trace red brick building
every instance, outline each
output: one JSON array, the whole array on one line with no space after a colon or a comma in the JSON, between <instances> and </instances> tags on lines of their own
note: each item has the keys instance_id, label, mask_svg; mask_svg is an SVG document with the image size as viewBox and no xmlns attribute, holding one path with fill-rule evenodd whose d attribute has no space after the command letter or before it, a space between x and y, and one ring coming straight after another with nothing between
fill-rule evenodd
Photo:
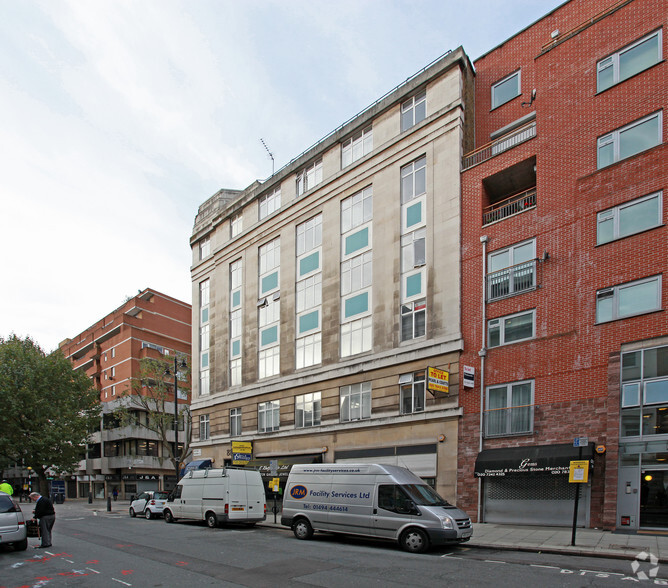
<instances>
[{"instance_id":1,"label":"red brick building","mask_svg":"<svg viewBox=\"0 0 668 588\"><path fill-rule=\"evenodd\" d=\"M589 483L581 484L580 525L632 529L668 527L668 324L666 200L667 159L665 110L668 97L665 3L652 0L572 0L476 60L475 122L475 150L464 155L462 183L462 325L464 344L461 365L475 370L473 387L462 387L458 479L458 503L479 521L571 525L575 485L568 482L568 462L579 457L573 439L588 437L582 455L592 466Z\"/></svg>"},{"instance_id":2,"label":"red brick building","mask_svg":"<svg viewBox=\"0 0 668 588\"><path fill-rule=\"evenodd\" d=\"M131 390L132 381L139 377L140 360L144 358L169 359L175 356L190 363L191 343L191 305L185 303L151 289L145 289L80 334L61 343L60 348L73 363L75 369L83 370L93 381L100 394L103 410L100 430L94 433L88 446L87 458L80 463L80 468L68 483L68 497L86 497L89 491L97 498L106 498L116 488L123 499L146 490L170 489L176 484L176 476L167 449L163 447L158 434L145 427L147 415L140 407L136 407L136 426L121 426L114 419L113 411L118 407L124 394ZM180 446L185 436L190 434L188 426L181 425ZM179 405L189 404L190 398L182 399L179 387ZM167 402L164 407L172 414L173 402ZM170 431L167 439L173 443L175 435Z\"/></svg>"}]
</instances>

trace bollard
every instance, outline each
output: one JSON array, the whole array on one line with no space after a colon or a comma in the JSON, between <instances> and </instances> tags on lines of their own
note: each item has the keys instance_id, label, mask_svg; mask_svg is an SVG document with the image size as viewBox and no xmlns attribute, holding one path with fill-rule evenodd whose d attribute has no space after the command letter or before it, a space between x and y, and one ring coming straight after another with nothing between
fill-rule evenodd
<instances>
[{"instance_id":1,"label":"bollard","mask_svg":"<svg viewBox=\"0 0 668 588\"><path fill-rule=\"evenodd\" d=\"M111 507L111 497L107 497L107 512L111 512L112 508Z\"/></svg>"},{"instance_id":2,"label":"bollard","mask_svg":"<svg viewBox=\"0 0 668 588\"><path fill-rule=\"evenodd\" d=\"M88 503L91 504L92 504L93 500L92 499L92 494L89 490L88 495Z\"/></svg>"}]
</instances>

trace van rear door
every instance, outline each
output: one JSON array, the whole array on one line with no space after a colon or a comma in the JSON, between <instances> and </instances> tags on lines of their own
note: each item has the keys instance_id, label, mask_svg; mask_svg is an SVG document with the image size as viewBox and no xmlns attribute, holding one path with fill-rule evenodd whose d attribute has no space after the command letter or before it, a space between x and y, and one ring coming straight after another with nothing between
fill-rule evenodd
<instances>
[{"instance_id":1,"label":"van rear door","mask_svg":"<svg viewBox=\"0 0 668 588\"><path fill-rule=\"evenodd\" d=\"M228 519L231 521L242 521L248 519L248 495L247 472L240 470L229 470L229 508Z\"/></svg>"}]
</instances>

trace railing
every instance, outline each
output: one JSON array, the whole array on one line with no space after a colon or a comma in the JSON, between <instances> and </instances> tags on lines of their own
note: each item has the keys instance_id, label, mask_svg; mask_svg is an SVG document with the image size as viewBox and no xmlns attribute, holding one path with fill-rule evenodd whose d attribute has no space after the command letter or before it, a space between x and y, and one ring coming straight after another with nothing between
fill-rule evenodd
<instances>
[{"instance_id":1,"label":"railing","mask_svg":"<svg viewBox=\"0 0 668 588\"><path fill-rule=\"evenodd\" d=\"M517 294L535 288L536 260L532 259L530 261L515 265L496 272L490 273L486 275L487 287L487 294L488 300L493 300Z\"/></svg>"},{"instance_id":2,"label":"railing","mask_svg":"<svg viewBox=\"0 0 668 588\"><path fill-rule=\"evenodd\" d=\"M530 139L536 137L536 121L531 122L491 142L464 156L462 162L462 171L481 163Z\"/></svg>"},{"instance_id":3,"label":"railing","mask_svg":"<svg viewBox=\"0 0 668 588\"><path fill-rule=\"evenodd\" d=\"M504 219L536 206L536 189L535 187L520 193L512 196L494 204L486 208L483 212L483 225L487 225Z\"/></svg>"},{"instance_id":4,"label":"railing","mask_svg":"<svg viewBox=\"0 0 668 588\"><path fill-rule=\"evenodd\" d=\"M508 408L499 408L486 410L484 414L484 425L485 437L493 437L526 434L533 432L534 410L534 405L522 405Z\"/></svg>"}]
</instances>

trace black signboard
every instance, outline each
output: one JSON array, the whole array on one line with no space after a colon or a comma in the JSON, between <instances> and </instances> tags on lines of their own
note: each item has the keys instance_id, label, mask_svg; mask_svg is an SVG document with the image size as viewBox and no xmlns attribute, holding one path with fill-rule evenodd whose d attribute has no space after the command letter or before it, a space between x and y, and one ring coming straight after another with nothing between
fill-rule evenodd
<instances>
[{"instance_id":1,"label":"black signboard","mask_svg":"<svg viewBox=\"0 0 668 588\"><path fill-rule=\"evenodd\" d=\"M549 474L558 475L569 475L570 460L578 460L578 449L571 444L515 447L483 450L479 453L475 465L475 477L502 477L512 475ZM590 459L593 455L593 443L583 448L582 459Z\"/></svg>"}]
</instances>

